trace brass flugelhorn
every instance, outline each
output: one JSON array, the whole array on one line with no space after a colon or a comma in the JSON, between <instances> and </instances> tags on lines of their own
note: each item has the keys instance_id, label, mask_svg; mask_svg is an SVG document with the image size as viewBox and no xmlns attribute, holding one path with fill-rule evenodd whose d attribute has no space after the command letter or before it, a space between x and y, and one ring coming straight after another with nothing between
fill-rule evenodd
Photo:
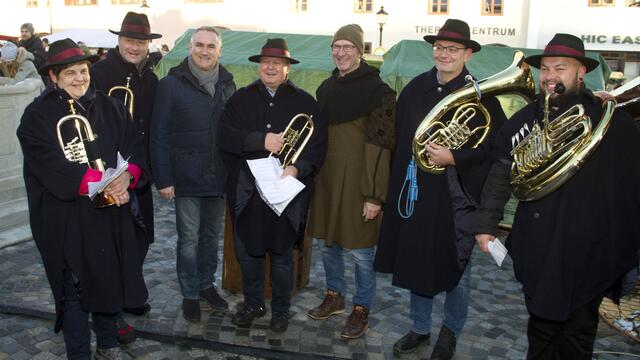
<instances>
[{"instance_id":1,"label":"brass flugelhorn","mask_svg":"<svg viewBox=\"0 0 640 360\"><path fill-rule=\"evenodd\" d=\"M126 84L123 86L115 86L111 88L108 92L108 96L113 96L114 92L120 91L124 92L124 104L127 108L130 114L132 122L134 115L134 96L133 92L130 87L131 76L127 76L126 80Z\"/></svg>"},{"instance_id":2,"label":"brass flugelhorn","mask_svg":"<svg viewBox=\"0 0 640 360\"><path fill-rule=\"evenodd\" d=\"M426 115L416 130L412 142L412 151L416 164L424 171L434 174L442 174L446 168L431 164L427 150L427 145L432 142L443 146L451 150L460 148L471 140L475 139L471 147L475 148L484 141L491 127L491 118L489 112L480 102L482 96L512 94L518 95L528 101L534 97L535 91L534 81L528 64L524 63L524 53L518 50L514 54L512 64L504 70L490 77L476 81L469 75L465 78L468 84L444 98ZM471 129L470 122L479 115L485 119L479 124ZM454 110L456 110L451 120L447 122L443 121L444 116Z\"/></svg>"},{"instance_id":3,"label":"brass flugelhorn","mask_svg":"<svg viewBox=\"0 0 640 360\"><path fill-rule=\"evenodd\" d=\"M544 102L542 125L535 123L527 135L521 140L515 134L512 140L514 146L511 154L514 159L511 170L511 182L514 194L520 201L528 201L540 199L559 188L577 172L597 148L603 139L611 123L616 106L616 99L606 99L603 105L603 116L594 128L592 118L585 114L583 105L577 104L573 106L553 120L549 120L549 99L552 94L546 94ZM640 77L632 81L629 86L617 89L609 93L615 98L619 97L626 91L640 84ZM561 84L557 84L555 92L562 93L565 89Z\"/></svg>"},{"instance_id":4,"label":"brass flugelhorn","mask_svg":"<svg viewBox=\"0 0 640 360\"><path fill-rule=\"evenodd\" d=\"M71 114L63 117L59 120L56 127L58 142L66 158L70 161L82 164L86 164L91 168L105 173L105 169L104 163L100 157L96 140L97 136L93 132L89 122L84 116L77 114L74 105L74 100L68 100ZM100 192L93 200L94 207L99 208L115 205L117 203L110 197ZM77 134L74 138L67 142L63 139L62 132L62 126L69 121L74 121L74 123Z\"/></svg>"},{"instance_id":5,"label":"brass flugelhorn","mask_svg":"<svg viewBox=\"0 0 640 360\"><path fill-rule=\"evenodd\" d=\"M281 149L277 153L271 152L269 156L273 156L274 154L279 157L283 155L282 159L282 167L285 168L294 163L302 152L314 131L314 123L311 116L303 113L301 113L294 116L290 121L283 133L284 143Z\"/></svg>"}]
</instances>

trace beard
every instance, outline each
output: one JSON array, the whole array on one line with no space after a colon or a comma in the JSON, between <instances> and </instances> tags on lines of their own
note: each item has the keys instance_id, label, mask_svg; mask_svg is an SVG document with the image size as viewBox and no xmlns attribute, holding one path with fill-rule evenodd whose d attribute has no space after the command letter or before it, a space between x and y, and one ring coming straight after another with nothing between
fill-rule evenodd
<instances>
[{"instance_id":1,"label":"beard","mask_svg":"<svg viewBox=\"0 0 640 360\"><path fill-rule=\"evenodd\" d=\"M549 101L549 105L556 108L561 106L569 99L580 93L584 87L584 83L579 80L579 75L577 71L570 81L562 82L565 88L564 92L560 94L555 93L550 96ZM539 84L539 90L541 94L546 94L546 82ZM561 83L556 81L556 85L557 84Z\"/></svg>"}]
</instances>

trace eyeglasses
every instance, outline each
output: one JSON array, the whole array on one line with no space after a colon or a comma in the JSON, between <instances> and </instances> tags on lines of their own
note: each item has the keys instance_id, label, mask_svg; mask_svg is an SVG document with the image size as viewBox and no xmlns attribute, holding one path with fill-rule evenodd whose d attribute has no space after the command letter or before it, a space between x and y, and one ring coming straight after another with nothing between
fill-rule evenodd
<instances>
[{"instance_id":1,"label":"eyeglasses","mask_svg":"<svg viewBox=\"0 0 640 360\"><path fill-rule=\"evenodd\" d=\"M333 44L331 47L332 51L336 53L337 53L341 50L344 50L345 53L351 53L357 47L353 45L341 45Z\"/></svg>"},{"instance_id":2,"label":"eyeglasses","mask_svg":"<svg viewBox=\"0 0 640 360\"><path fill-rule=\"evenodd\" d=\"M461 50L465 50L467 48L461 47L463 48L453 46L445 47L438 44L434 44L433 49L434 53L441 53L445 51L450 55L457 55Z\"/></svg>"}]
</instances>

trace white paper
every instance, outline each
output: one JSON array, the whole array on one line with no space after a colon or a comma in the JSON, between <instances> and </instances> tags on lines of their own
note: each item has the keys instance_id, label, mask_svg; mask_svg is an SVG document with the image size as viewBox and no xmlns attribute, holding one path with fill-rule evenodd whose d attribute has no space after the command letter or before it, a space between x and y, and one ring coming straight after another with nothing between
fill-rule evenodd
<instances>
[{"instance_id":1,"label":"white paper","mask_svg":"<svg viewBox=\"0 0 640 360\"><path fill-rule=\"evenodd\" d=\"M106 169L101 179L101 181L97 182L88 182L88 193L91 200L93 200L96 195L100 193L113 181L119 176L127 170L128 166L128 161L123 159L120 153L118 151L117 156L117 165L116 169L110 168Z\"/></svg>"},{"instance_id":2,"label":"white paper","mask_svg":"<svg viewBox=\"0 0 640 360\"><path fill-rule=\"evenodd\" d=\"M489 252L495 261L498 266L501 266L508 252L506 248L498 238L496 238L488 243L488 248Z\"/></svg>"},{"instance_id":3,"label":"white paper","mask_svg":"<svg viewBox=\"0 0 640 360\"><path fill-rule=\"evenodd\" d=\"M283 170L279 159L275 157L267 157L267 158L252 160L247 160L250 169L256 180L256 186L261 197L266 204L279 216L282 214L288 205L298 193L304 189L305 185L293 177L289 176L281 178Z\"/></svg>"}]
</instances>

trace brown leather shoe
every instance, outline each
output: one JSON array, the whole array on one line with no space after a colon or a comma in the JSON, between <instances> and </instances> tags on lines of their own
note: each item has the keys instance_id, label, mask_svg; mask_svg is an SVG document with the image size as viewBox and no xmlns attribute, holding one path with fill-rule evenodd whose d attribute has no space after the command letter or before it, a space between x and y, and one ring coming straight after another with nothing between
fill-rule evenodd
<instances>
[{"instance_id":1,"label":"brown leather shoe","mask_svg":"<svg viewBox=\"0 0 640 360\"><path fill-rule=\"evenodd\" d=\"M326 296L321 304L317 307L308 311L307 315L312 318L316 320L322 320L326 319L335 314L339 314L345 312L345 301L344 296L339 293L332 290L327 290Z\"/></svg>"},{"instance_id":2,"label":"brown leather shoe","mask_svg":"<svg viewBox=\"0 0 640 360\"><path fill-rule=\"evenodd\" d=\"M369 310L361 305L355 305L350 315L347 319L346 323L342 331L340 337L348 339L353 339L361 337L366 331L368 327L368 318Z\"/></svg>"}]
</instances>

